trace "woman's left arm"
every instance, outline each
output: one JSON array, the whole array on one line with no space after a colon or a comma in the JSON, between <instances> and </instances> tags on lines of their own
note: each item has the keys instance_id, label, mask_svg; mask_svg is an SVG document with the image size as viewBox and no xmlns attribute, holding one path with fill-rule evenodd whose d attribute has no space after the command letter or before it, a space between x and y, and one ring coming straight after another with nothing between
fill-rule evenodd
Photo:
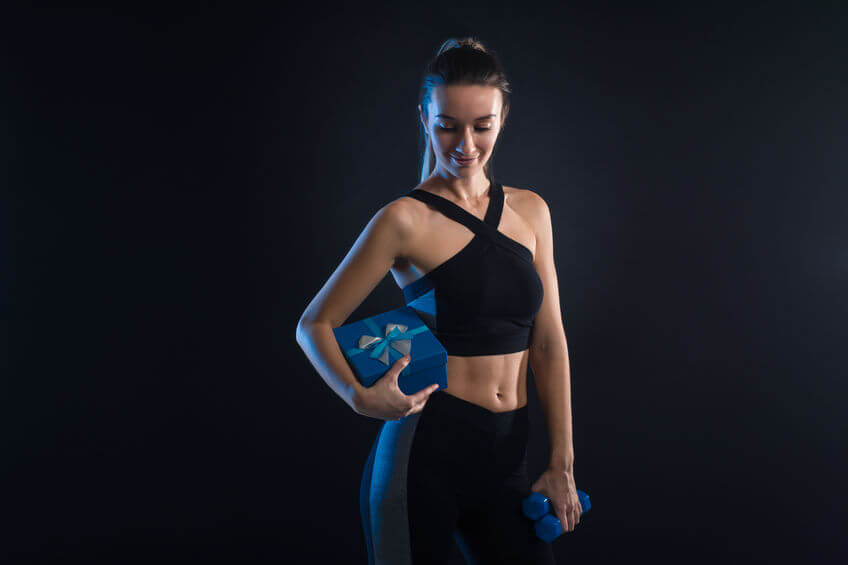
<instances>
[{"instance_id":1,"label":"woman's left arm","mask_svg":"<svg viewBox=\"0 0 848 565\"><path fill-rule=\"evenodd\" d=\"M572 418L568 351L560 306L557 276L554 261L552 227L550 212L546 202L537 194L530 190L532 205L532 221L536 235L536 249L534 263L543 285L544 292L541 307L535 318L529 350L529 362L532 370L541 408L547 424L551 449L548 468L534 483L531 490L539 491L548 496L565 531L571 531L579 522L582 511L576 491L573 474L574 453L572 435Z\"/></svg>"}]
</instances>

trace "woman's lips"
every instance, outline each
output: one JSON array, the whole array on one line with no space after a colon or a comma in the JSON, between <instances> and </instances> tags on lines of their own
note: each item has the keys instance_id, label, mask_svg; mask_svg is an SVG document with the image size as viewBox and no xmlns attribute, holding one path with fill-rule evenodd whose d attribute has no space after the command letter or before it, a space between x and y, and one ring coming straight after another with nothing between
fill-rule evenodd
<instances>
[{"instance_id":1,"label":"woman's lips","mask_svg":"<svg viewBox=\"0 0 848 565\"><path fill-rule=\"evenodd\" d=\"M476 157L463 159L454 155L451 155L452 159L456 162L461 165L467 165L471 163L476 160Z\"/></svg>"}]
</instances>

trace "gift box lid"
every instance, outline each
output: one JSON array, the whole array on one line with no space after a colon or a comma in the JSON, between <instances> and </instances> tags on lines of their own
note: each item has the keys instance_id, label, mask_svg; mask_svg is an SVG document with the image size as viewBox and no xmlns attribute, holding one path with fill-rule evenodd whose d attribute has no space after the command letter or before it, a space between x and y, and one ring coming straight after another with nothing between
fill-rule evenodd
<instances>
[{"instance_id":1,"label":"gift box lid","mask_svg":"<svg viewBox=\"0 0 848 565\"><path fill-rule=\"evenodd\" d=\"M340 347L360 381L368 386L384 375L391 366L408 351L411 363L400 373L404 375L447 364L447 352L413 308L404 306L334 328L333 332Z\"/></svg>"}]
</instances>

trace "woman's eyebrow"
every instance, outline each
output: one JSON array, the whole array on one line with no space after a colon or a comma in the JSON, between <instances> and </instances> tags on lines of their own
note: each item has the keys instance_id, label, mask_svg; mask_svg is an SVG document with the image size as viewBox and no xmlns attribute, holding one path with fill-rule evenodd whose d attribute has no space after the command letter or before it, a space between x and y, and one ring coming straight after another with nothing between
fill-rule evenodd
<instances>
[{"instance_id":1,"label":"woman's eyebrow","mask_svg":"<svg viewBox=\"0 0 848 565\"><path fill-rule=\"evenodd\" d=\"M475 119L475 121L480 120L487 119L491 117L495 117L497 115L495 114L487 114L489 115L479 117ZM452 120L456 119L446 114L437 114L436 117L442 117L447 118Z\"/></svg>"}]
</instances>

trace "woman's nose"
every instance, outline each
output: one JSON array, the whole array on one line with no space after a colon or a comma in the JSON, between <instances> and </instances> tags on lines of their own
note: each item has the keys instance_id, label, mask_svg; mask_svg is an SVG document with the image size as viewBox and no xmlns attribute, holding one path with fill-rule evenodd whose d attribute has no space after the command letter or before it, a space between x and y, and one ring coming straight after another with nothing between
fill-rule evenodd
<instances>
[{"instance_id":1,"label":"woman's nose","mask_svg":"<svg viewBox=\"0 0 848 565\"><path fill-rule=\"evenodd\" d=\"M474 155L474 148L473 144L469 138L470 136L466 135L460 143L457 148L457 152L468 155Z\"/></svg>"}]
</instances>

